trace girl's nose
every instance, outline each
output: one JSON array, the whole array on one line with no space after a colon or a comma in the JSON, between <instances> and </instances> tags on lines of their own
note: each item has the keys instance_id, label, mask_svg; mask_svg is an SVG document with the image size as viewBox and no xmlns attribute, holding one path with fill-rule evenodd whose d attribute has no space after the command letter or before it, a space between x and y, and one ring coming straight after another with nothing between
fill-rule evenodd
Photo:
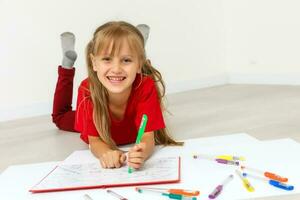
<instances>
[{"instance_id":1,"label":"girl's nose","mask_svg":"<svg viewBox=\"0 0 300 200\"><path fill-rule=\"evenodd\" d=\"M119 62L114 62L112 68L112 72L117 73L121 73L121 66Z\"/></svg>"}]
</instances>

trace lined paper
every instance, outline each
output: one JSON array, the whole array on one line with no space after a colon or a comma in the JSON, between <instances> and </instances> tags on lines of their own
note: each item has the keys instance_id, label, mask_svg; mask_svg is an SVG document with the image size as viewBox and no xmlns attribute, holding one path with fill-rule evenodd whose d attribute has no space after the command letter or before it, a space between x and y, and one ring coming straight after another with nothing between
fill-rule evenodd
<instances>
[{"instance_id":1,"label":"lined paper","mask_svg":"<svg viewBox=\"0 0 300 200\"><path fill-rule=\"evenodd\" d=\"M126 184L126 185L137 184L141 183L142 184L154 182L174 181L179 180L179 157L161 157L163 158L149 159L141 169L137 170L130 174L128 172L128 166L124 166L120 168L110 169L105 169L101 167L98 160L88 163L84 163L72 164L68 163L64 164L64 162L57 166L54 170L31 190L47 190L63 188L89 187L100 186L110 186Z\"/></svg>"}]
</instances>

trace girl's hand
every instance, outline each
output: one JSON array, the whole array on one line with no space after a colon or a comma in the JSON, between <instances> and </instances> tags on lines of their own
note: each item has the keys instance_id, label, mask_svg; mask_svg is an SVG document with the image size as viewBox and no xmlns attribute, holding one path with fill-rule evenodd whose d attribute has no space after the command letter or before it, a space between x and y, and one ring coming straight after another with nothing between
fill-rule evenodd
<instances>
[{"instance_id":1,"label":"girl's hand","mask_svg":"<svg viewBox=\"0 0 300 200\"><path fill-rule=\"evenodd\" d=\"M126 156L123 152L116 150L109 150L107 151L101 155L99 157L101 165L104 168L119 168L123 165L126 160Z\"/></svg>"},{"instance_id":2,"label":"girl's hand","mask_svg":"<svg viewBox=\"0 0 300 200\"><path fill-rule=\"evenodd\" d=\"M130 149L128 153L128 161L127 161L129 166L135 169L139 169L143 164L147 157L148 157L146 149L146 143L139 143Z\"/></svg>"}]
</instances>

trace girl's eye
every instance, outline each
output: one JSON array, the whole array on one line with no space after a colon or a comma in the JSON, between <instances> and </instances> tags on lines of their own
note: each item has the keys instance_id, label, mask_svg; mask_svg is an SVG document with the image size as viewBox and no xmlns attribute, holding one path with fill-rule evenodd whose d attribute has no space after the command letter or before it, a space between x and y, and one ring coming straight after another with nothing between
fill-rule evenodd
<instances>
[{"instance_id":1,"label":"girl's eye","mask_svg":"<svg viewBox=\"0 0 300 200\"><path fill-rule=\"evenodd\" d=\"M102 60L105 61L110 61L112 59L109 57L103 57Z\"/></svg>"},{"instance_id":2,"label":"girl's eye","mask_svg":"<svg viewBox=\"0 0 300 200\"><path fill-rule=\"evenodd\" d=\"M131 59L127 59L127 58L123 60L125 63L129 63L133 61Z\"/></svg>"}]
</instances>

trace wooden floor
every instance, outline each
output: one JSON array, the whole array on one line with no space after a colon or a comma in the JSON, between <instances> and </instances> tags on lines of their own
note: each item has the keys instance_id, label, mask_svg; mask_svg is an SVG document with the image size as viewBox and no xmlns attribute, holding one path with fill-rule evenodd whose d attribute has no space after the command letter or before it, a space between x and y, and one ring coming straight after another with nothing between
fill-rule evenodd
<instances>
[{"instance_id":1,"label":"wooden floor","mask_svg":"<svg viewBox=\"0 0 300 200\"><path fill-rule=\"evenodd\" d=\"M254 85L225 85L221 86L203 89L168 95L169 106L168 107L173 116L168 116L168 122L174 134L177 138L187 138L186 133L188 137L193 137L219 135L235 132L245 132L259 139L263 140L290 137L300 142L300 86L276 86Z\"/></svg>"},{"instance_id":2,"label":"wooden floor","mask_svg":"<svg viewBox=\"0 0 300 200\"><path fill-rule=\"evenodd\" d=\"M167 108L170 113L166 115L167 124L173 136L178 139L182 139L220 135L238 132L245 132L259 139L263 140L290 137L300 142L300 86L276 86L254 85L225 85L216 87L202 89L168 95L166 101ZM27 163L56 160L62 160L75 149L84 149L88 147L79 139L79 134L75 133L66 132L58 130L52 122L50 116L41 116L37 117L5 122L0 122L0 153L1 151L0 172L9 165Z\"/></svg>"},{"instance_id":3,"label":"wooden floor","mask_svg":"<svg viewBox=\"0 0 300 200\"><path fill-rule=\"evenodd\" d=\"M177 139L182 139L230 134L240 132L245 132L259 139L264 140L291 137L300 143L300 86L277 86L255 85L226 85L167 95L167 107L171 114L166 115L166 121L173 136ZM61 131L52 124L50 115L0 123L0 151L1 155L0 166L0 172L10 165L49 161L57 161L62 160L68 156L72 151L80 149L86 149L87 145L82 142L79 138L79 134Z\"/></svg>"}]
</instances>

